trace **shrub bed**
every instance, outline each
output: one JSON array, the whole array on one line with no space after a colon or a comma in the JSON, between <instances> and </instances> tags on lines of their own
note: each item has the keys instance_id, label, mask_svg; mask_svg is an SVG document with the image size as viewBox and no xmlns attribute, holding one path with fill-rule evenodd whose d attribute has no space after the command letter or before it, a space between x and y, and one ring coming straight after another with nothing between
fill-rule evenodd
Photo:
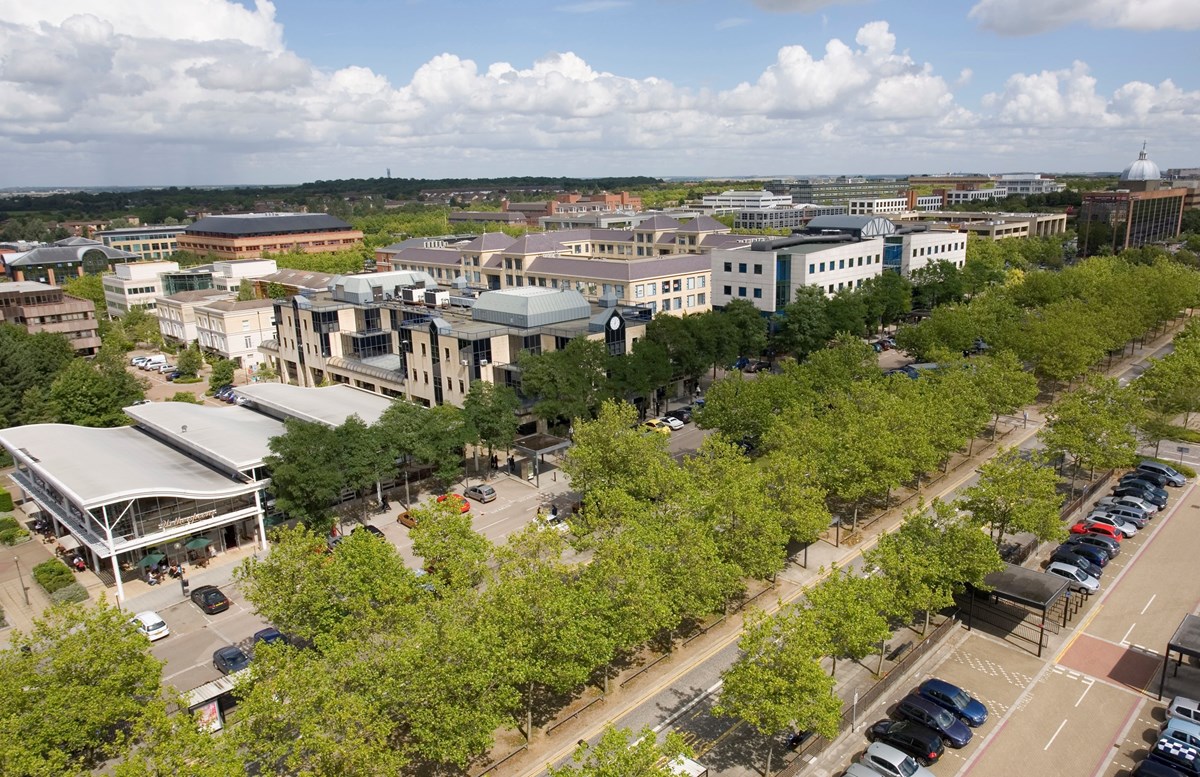
<instances>
[{"instance_id":1,"label":"shrub bed","mask_svg":"<svg viewBox=\"0 0 1200 777\"><path fill-rule=\"evenodd\" d=\"M33 576L36 582L50 595L75 583L74 572L64 563L56 558L37 565L33 569Z\"/></svg>"},{"instance_id":2,"label":"shrub bed","mask_svg":"<svg viewBox=\"0 0 1200 777\"><path fill-rule=\"evenodd\" d=\"M14 518L10 516L0 517L0 543L7 545L13 545L28 539L30 533Z\"/></svg>"},{"instance_id":3,"label":"shrub bed","mask_svg":"<svg viewBox=\"0 0 1200 777\"><path fill-rule=\"evenodd\" d=\"M52 602L56 604L67 603L77 603L87 600L89 596L87 589L82 585L77 582L73 582L57 590L50 595Z\"/></svg>"},{"instance_id":4,"label":"shrub bed","mask_svg":"<svg viewBox=\"0 0 1200 777\"><path fill-rule=\"evenodd\" d=\"M0 488L0 512L13 511L14 506L11 494L5 488Z\"/></svg>"}]
</instances>

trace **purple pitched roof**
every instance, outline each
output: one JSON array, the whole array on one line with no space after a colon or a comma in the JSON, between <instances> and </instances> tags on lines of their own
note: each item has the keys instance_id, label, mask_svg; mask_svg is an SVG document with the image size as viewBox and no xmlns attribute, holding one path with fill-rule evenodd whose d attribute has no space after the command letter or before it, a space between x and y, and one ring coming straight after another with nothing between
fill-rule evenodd
<instances>
[{"instance_id":1,"label":"purple pitched roof","mask_svg":"<svg viewBox=\"0 0 1200 777\"><path fill-rule=\"evenodd\" d=\"M517 241L503 232L488 232L482 234L458 248L462 251L476 252L504 250Z\"/></svg>"},{"instance_id":2,"label":"purple pitched roof","mask_svg":"<svg viewBox=\"0 0 1200 777\"><path fill-rule=\"evenodd\" d=\"M504 254L519 255L542 254L562 250L562 243L555 237L545 233L536 233L526 235L518 239L504 250Z\"/></svg>"},{"instance_id":3,"label":"purple pitched roof","mask_svg":"<svg viewBox=\"0 0 1200 777\"><path fill-rule=\"evenodd\" d=\"M678 229L681 225L679 221L673 218L661 215L656 215L650 219L642 222L635 227L635 231L649 231L672 230Z\"/></svg>"},{"instance_id":4,"label":"purple pitched roof","mask_svg":"<svg viewBox=\"0 0 1200 777\"><path fill-rule=\"evenodd\" d=\"M461 265L462 258L458 250L443 248L410 247L397 252L392 260L393 265L397 262L420 263L442 265Z\"/></svg>"},{"instance_id":5,"label":"purple pitched roof","mask_svg":"<svg viewBox=\"0 0 1200 777\"><path fill-rule=\"evenodd\" d=\"M711 270L711 259L708 255L686 254L681 255L629 260L605 260L558 256L540 256L532 260L527 272L548 275L589 278L620 281L630 281Z\"/></svg>"},{"instance_id":6,"label":"purple pitched roof","mask_svg":"<svg viewBox=\"0 0 1200 777\"><path fill-rule=\"evenodd\" d=\"M687 234L705 232L728 232L730 229L720 222L706 215L702 215L693 219L682 226L676 231Z\"/></svg>"}]
</instances>

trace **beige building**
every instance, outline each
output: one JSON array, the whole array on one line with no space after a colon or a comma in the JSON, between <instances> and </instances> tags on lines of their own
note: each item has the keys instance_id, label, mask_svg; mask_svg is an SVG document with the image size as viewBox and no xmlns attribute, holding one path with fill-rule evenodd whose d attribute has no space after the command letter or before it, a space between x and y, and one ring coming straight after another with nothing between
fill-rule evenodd
<instances>
[{"instance_id":1,"label":"beige building","mask_svg":"<svg viewBox=\"0 0 1200 777\"><path fill-rule=\"evenodd\" d=\"M177 238L178 250L230 259L260 258L264 253L283 253L294 252L313 253L341 251L362 244L363 233L345 222L327 214L285 213L254 213L250 214L206 216L188 226Z\"/></svg>"},{"instance_id":2,"label":"beige building","mask_svg":"<svg viewBox=\"0 0 1200 777\"><path fill-rule=\"evenodd\" d=\"M22 327L31 334L46 332L61 334L69 339L77 354L86 355L95 354L101 345L94 305L92 301L65 294L61 288L33 281L19 281L0 284L0 323L9 323Z\"/></svg>"},{"instance_id":3,"label":"beige building","mask_svg":"<svg viewBox=\"0 0 1200 777\"><path fill-rule=\"evenodd\" d=\"M276 335L275 322L275 304L273 300L253 300L239 301L226 299L214 301L195 307L196 338L202 350L234 361L241 367L255 367L264 361L259 347L264 341L273 339Z\"/></svg>"},{"instance_id":4,"label":"beige building","mask_svg":"<svg viewBox=\"0 0 1200 777\"><path fill-rule=\"evenodd\" d=\"M184 291L158 298L156 304L160 330L164 340L180 345L187 345L197 340L196 317L196 308L214 301L231 299L233 295L226 291L218 289Z\"/></svg>"},{"instance_id":5,"label":"beige building","mask_svg":"<svg viewBox=\"0 0 1200 777\"><path fill-rule=\"evenodd\" d=\"M1000 213L943 211L908 215L894 219L899 224L919 222L929 223L934 229L955 229L961 232L970 232L990 240L1052 236L1065 233L1067 228L1067 216L1063 213Z\"/></svg>"},{"instance_id":6,"label":"beige building","mask_svg":"<svg viewBox=\"0 0 1200 777\"><path fill-rule=\"evenodd\" d=\"M154 260L169 259L178 250L177 241L179 235L187 228L183 225L175 226L150 226L113 229L96 233L95 238L107 246L138 255L143 260Z\"/></svg>"},{"instance_id":7,"label":"beige building","mask_svg":"<svg viewBox=\"0 0 1200 777\"><path fill-rule=\"evenodd\" d=\"M163 274L179 272L179 265L173 261L153 261L149 262L131 262L116 265L113 273L101 276L109 318L113 318L121 316L137 305L151 313L155 313L157 308L157 299L163 295Z\"/></svg>"},{"instance_id":8,"label":"beige building","mask_svg":"<svg viewBox=\"0 0 1200 777\"><path fill-rule=\"evenodd\" d=\"M318 386L327 382L347 385L387 396L402 396L421 405L461 404L474 380L519 388L518 356L524 351L535 353L560 349L577 336L604 342L610 355L624 355L643 334L652 314L647 306L622 306L612 297L593 303L573 289L528 286L476 293L463 289L436 288L424 272L399 272L339 277L330 292L313 298L296 297L276 303L277 339L264 343L261 349L275 364L283 381L302 386Z\"/></svg>"}]
</instances>

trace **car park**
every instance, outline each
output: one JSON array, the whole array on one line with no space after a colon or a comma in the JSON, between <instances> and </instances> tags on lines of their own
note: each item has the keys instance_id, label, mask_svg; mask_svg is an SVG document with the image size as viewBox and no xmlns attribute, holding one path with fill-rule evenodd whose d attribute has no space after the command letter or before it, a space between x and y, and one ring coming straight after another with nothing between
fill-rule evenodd
<instances>
[{"instance_id":1,"label":"car park","mask_svg":"<svg viewBox=\"0 0 1200 777\"><path fill-rule=\"evenodd\" d=\"M1138 464L1137 470L1153 472L1164 476L1169 484L1173 486L1180 487L1186 484L1187 478L1177 470L1169 465L1159 462L1148 460L1144 460Z\"/></svg>"},{"instance_id":2,"label":"car park","mask_svg":"<svg viewBox=\"0 0 1200 777\"><path fill-rule=\"evenodd\" d=\"M1054 553L1070 553L1081 557L1085 559L1095 566L1103 569L1109 562L1111 558L1107 551L1103 549L1084 544L1071 544L1068 542L1057 547ZM1062 559L1051 559L1054 560L1064 560Z\"/></svg>"},{"instance_id":3,"label":"car park","mask_svg":"<svg viewBox=\"0 0 1200 777\"><path fill-rule=\"evenodd\" d=\"M1119 480L1123 482L1134 480L1140 480L1149 483L1158 488L1165 488L1168 484L1168 478L1163 474L1149 470L1138 469L1134 469L1122 475Z\"/></svg>"},{"instance_id":4,"label":"car park","mask_svg":"<svg viewBox=\"0 0 1200 777\"><path fill-rule=\"evenodd\" d=\"M1159 508L1155 505L1135 497L1127 496L1105 496L1098 500L1097 506L1116 506L1133 508L1141 511L1148 517L1152 517L1158 512Z\"/></svg>"},{"instance_id":5,"label":"car park","mask_svg":"<svg viewBox=\"0 0 1200 777\"><path fill-rule=\"evenodd\" d=\"M1090 523L1086 521L1080 521L1071 526L1069 530L1071 534L1095 534L1113 539L1119 541L1124 537L1123 533L1115 528L1104 524Z\"/></svg>"},{"instance_id":6,"label":"car park","mask_svg":"<svg viewBox=\"0 0 1200 777\"><path fill-rule=\"evenodd\" d=\"M912 693L900 700L895 711L896 717L920 723L936 731L951 747L958 748L964 747L972 739L972 732L958 717L935 703L916 694Z\"/></svg>"},{"instance_id":7,"label":"car park","mask_svg":"<svg viewBox=\"0 0 1200 777\"><path fill-rule=\"evenodd\" d=\"M1053 552L1050 557L1050 562L1064 563L1078 567L1080 570L1094 578L1099 579L1102 573L1102 568L1087 558L1074 552L1069 549L1064 549L1060 547Z\"/></svg>"},{"instance_id":8,"label":"car park","mask_svg":"<svg viewBox=\"0 0 1200 777\"><path fill-rule=\"evenodd\" d=\"M468 498L481 503L487 503L496 499L498 495L495 489L491 485L485 484L475 484L464 489L464 495Z\"/></svg>"},{"instance_id":9,"label":"car park","mask_svg":"<svg viewBox=\"0 0 1200 777\"><path fill-rule=\"evenodd\" d=\"M1149 520L1149 516L1144 512L1135 508L1115 505L1095 506L1092 512L1119 519L1133 526L1138 529L1144 528L1147 524Z\"/></svg>"},{"instance_id":10,"label":"car park","mask_svg":"<svg viewBox=\"0 0 1200 777\"><path fill-rule=\"evenodd\" d=\"M1098 592L1100 587L1098 579L1089 575L1074 565L1062 562L1051 562L1047 568L1045 573L1068 579L1070 590L1091 594Z\"/></svg>"},{"instance_id":11,"label":"car park","mask_svg":"<svg viewBox=\"0 0 1200 777\"><path fill-rule=\"evenodd\" d=\"M988 715L986 706L972 697L959 687L938 678L931 678L921 683L917 691L918 695L935 703L958 717L970 727L977 727L986 722Z\"/></svg>"},{"instance_id":12,"label":"car park","mask_svg":"<svg viewBox=\"0 0 1200 777\"><path fill-rule=\"evenodd\" d=\"M460 513L466 513L470 511L470 504L468 500L462 496L454 493L447 493L439 496L436 501L440 503L445 503L458 506Z\"/></svg>"},{"instance_id":13,"label":"car park","mask_svg":"<svg viewBox=\"0 0 1200 777\"><path fill-rule=\"evenodd\" d=\"M1150 491L1141 484L1131 481L1126 483L1120 484L1112 489L1113 496L1131 496L1150 503L1161 509L1165 507L1167 503L1167 498Z\"/></svg>"},{"instance_id":14,"label":"car park","mask_svg":"<svg viewBox=\"0 0 1200 777\"><path fill-rule=\"evenodd\" d=\"M1127 475L1118 482L1118 486L1135 486L1140 487L1152 494L1164 500L1169 498L1169 494L1163 486L1151 480L1137 476Z\"/></svg>"},{"instance_id":15,"label":"car park","mask_svg":"<svg viewBox=\"0 0 1200 777\"><path fill-rule=\"evenodd\" d=\"M145 636L152 642L169 636L170 630L161 616L156 611L145 611L137 613L129 622L136 627L137 631Z\"/></svg>"},{"instance_id":16,"label":"car park","mask_svg":"<svg viewBox=\"0 0 1200 777\"><path fill-rule=\"evenodd\" d=\"M1084 520L1085 523L1098 526L1107 526L1119 532L1125 537L1131 537L1136 534L1138 527L1118 516L1111 515L1104 512L1092 512Z\"/></svg>"},{"instance_id":17,"label":"car park","mask_svg":"<svg viewBox=\"0 0 1200 777\"><path fill-rule=\"evenodd\" d=\"M889 719L883 719L871 726L868 732L868 738L873 742L881 742L892 746L910 756L923 766L929 766L936 762L944 752L945 746L939 734L926 726L907 720L896 721Z\"/></svg>"},{"instance_id":18,"label":"car park","mask_svg":"<svg viewBox=\"0 0 1200 777\"><path fill-rule=\"evenodd\" d=\"M655 432L665 435L670 435L672 429L664 422L657 418L653 418L646 421L641 424L641 428L645 431Z\"/></svg>"},{"instance_id":19,"label":"car park","mask_svg":"<svg viewBox=\"0 0 1200 777\"><path fill-rule=\"evenodd\" d=\"M1153 761L1168 766L1189 777L1200 777L1200 749L1168 737L1163 737L1158 740L1150 750L1147 761Z\"/></svg>"},{"instance_id":20,"label":"car park","mask_svg":"<svg viewBox=\"0 0 1200 777\"><path fill-rule=\"evenodd\" d=\"M671 416L664 416L659 418L660 421L664 423L673 431L677 431L684 428L684 423L678 419Z\"/></svg>"},{"instance_id":21,"label":"car park","mask_svg":"<svg viewBox=\"0 0 1200 777\"><path fill-rule=\"evenodd\" d=\"M1105 551L1110 559L1115 557L1120 554L1120 544L1111 538L1096 534L1082 534L1080 535L1073 535L1063 544L1068 545L1085 545L1099 548Z\"/></svg>"},{"instance_id":22,"label":"car park","mask_svg":"<svg viewBox=\"0 0 1200 777\"><path fill-rule=\"evenodd\" d=\"M191 600L206 614L215 614L228 610L231 604L229 599L214 585L205 585L193 589L190 595Z\"/></svg>"},{"instance_id":23,"label":"car park","mask_svg":"<svg viewBox=\"0 0 1200 777\"><path fill-rule=\"evenodd\" d=\"M875 774L887 777L933 777L933 772L920 765L910 756L892 746L881 742L871 744L860 758L858 763L871 769Z\"/></svg>"},{"instance_id":24,"label":"car park","mask_svg":"<svg viewBox=\"0 0 1200 777\"><path fill-rule=\"evenodd\" d=\"M1161 729L1160 737L1170 737L1176 739L1192 746L1200 748L1200 723L1191 722L1180 718L1168 718Z\"/></svg>"},{"instance_id":25,"label":"car park","mask_svg":"<svg viewBox=\"0 0 1200 777\"><path fill-rule=\"evenodd\" d=\"M249 665L250 659L240 647L230 645L219 648L213 653L213 666L223 674L228 675L245 670Z\"/></svg>"},{"instance_id":26,"label":"car park","mask_svg":"<svg viewBox=\"0 0 1200 777\"><path fill-rule=\"evenodd\" d=\"M1200 701L1188 697L1180 696L1175 696L1165 710L1169 719L1179 719L1195 723L1200 723Z\"/></svg>"}]
</instances>

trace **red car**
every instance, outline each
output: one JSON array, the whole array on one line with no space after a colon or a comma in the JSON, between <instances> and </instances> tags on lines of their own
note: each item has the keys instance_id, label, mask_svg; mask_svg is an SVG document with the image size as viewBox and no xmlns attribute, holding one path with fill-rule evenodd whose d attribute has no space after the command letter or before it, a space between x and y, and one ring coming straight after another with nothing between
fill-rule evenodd
<instances>
[{"instance_id":1,"label":"red car","mask_svg":"<svg viewBox=\"0 0 1200 777\"><path fill-rule=\"evenodd\" d=\"M1075 534L1096 534L1110 538L1119 542L1123 539L1123 533L1113 527L1101 524L1096 524L1080 521L1070 527L1070 533Z\"/></svg>"},{"instance_id":2,"label":"red car","mask_svg":"<svg viewBox=\"0 0 1200 777\"><path fill-rule=\"evenodd\" d=\"M444 502L448 501L452 504L457 503L459 504L460 513L466 513L470 511L470 504L466 498L457 494L452 493L440 495L437 499L438 502Z\"/></svg>"}]
</instances>

